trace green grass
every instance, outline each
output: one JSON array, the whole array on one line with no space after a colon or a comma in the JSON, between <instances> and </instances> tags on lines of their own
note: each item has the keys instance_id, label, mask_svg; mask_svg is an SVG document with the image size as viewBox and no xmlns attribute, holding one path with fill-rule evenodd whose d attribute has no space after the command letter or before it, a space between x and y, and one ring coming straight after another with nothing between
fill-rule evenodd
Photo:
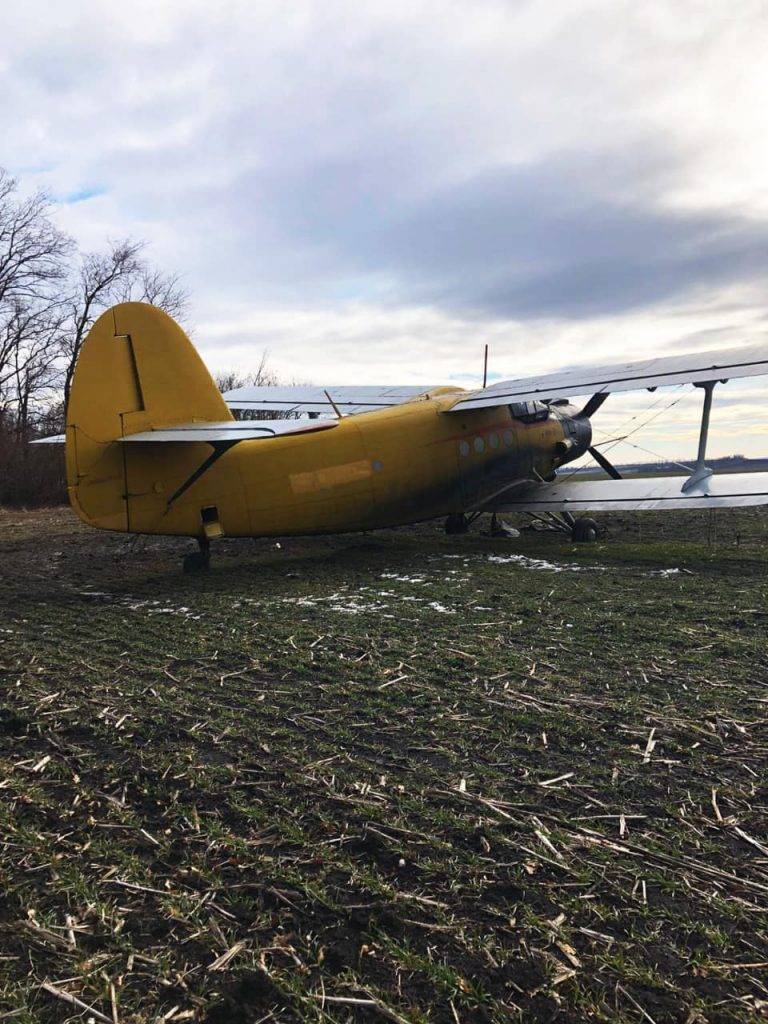
<instances>
[{"instance_id":1,"label":"green grass","mask_svg":"<svg viewBox=\"0 0 768 1024\"><path fill-rule=\"evenodd\" d=\"M607 542L578 548L556 535L445 537L435 525L352 538L220 543L209 575L185 578L179 571L185 542L131 539L89 532L64 511L0 513L0 556L3 560L0 676L0 1021L65 1021L81 1011L41 987L46 983L117 1021L375 1021L438 1022L575 1021L750 1022L767 1008L768 837L765 788L768 699L765 519L749 512L709 516L644 517L616 517Z\"/></svg>"}]
</instances>

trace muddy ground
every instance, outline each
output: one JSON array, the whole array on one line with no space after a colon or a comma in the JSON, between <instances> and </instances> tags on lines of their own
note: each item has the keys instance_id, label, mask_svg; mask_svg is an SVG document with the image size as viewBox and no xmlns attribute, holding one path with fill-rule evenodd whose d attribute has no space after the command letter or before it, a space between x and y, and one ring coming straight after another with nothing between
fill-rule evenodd
<instances>
[{"instance_id":1,"label":"muddy ground","mask_svg":"<svg viewBox=\"0 0 768 1024\"><path fill-rule=\"evenodd\" d=\"M768 517L753 512L612 518L607 541L578 548L560 536L446 538L437 526L329 539L220 543L207 576L181 575L184 541L136 540L89 531L64 510L0 513L0 1022L58 1022L79 1016L107 1021L328 1022L674 1021L687 1023L752 1021L768 1012L768 658Z\"/></svg>"}]
</instances>

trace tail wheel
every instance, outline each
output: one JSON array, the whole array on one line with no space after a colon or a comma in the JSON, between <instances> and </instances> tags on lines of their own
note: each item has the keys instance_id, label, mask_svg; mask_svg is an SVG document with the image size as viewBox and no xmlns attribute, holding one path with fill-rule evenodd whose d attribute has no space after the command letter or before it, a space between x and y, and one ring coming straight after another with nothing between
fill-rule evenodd
<instances>
[{"instance_id":1,"label":"tail wheel","mask_svg":"<svg viewBox=\"0 0 768 1024\"><path fill-rule=\"evenodd\" d=\"M183 560L183 572L189 574L209 571L210 565L210 543L207 536L203 535L198 538L199 551L187 553Z\"/></svg>"},{"instance_id":2,"label":"tail wheel","mask_svg":"<svg viewBox=\"0 0 768 1024\"><path fill-rule=\"evenodd\" d=\"M587 517L577 518L572 527L571 535L574 542L587 543L598 541L600 534L600 528L598 524L594 519Z\"/></svg>"}]
</instances>

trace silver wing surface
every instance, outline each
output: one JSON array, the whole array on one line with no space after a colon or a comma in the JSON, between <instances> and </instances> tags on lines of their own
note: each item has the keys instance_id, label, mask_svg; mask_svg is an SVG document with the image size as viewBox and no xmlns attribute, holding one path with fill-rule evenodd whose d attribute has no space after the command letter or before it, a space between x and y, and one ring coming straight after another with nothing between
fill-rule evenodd
<instances>
[{"instance_id":1,"label":"silver wing surface","mask_svg":"<svg viewBox=\"0 0 768 1024\"><path fill-rule=\"evenodd\" d=\"M712 475L684 492L682 488L689 477L666 477L584 481L567 480L550 483L527 482L516 485L498 497L488 511L555 512L654 510L717 508L763 505L768 504L768 472Z\"/></svg>"},{"instance_id":2,"label":"silver wing surface","mask_svg":"<svg viewBox=\"0 0 768 1024\"><path fill-rule=\"evenodd\" d=\"M408 386L250 386L234 389L224 393L223 397L231 409L297 413L335 413L335 407L343 413L351 415L385 408L401 404L432 390L429 386L422 385Z\"/></svg>"},{"instance_id":3,"label":"silver wing surface","mask_svg":"<svg viewBox=\"0 0 768 1024\"><path fill-rule=\"evenodd\" d=\"M636 362L597 366L582 366L542 376L507 380L468 394L452 407L451 412L536 400L542 401L571 396L647 389L684 383L692 383L755 376L768 373L768 346L762 345L657 358Z\"/></svg>"}]
</instances>

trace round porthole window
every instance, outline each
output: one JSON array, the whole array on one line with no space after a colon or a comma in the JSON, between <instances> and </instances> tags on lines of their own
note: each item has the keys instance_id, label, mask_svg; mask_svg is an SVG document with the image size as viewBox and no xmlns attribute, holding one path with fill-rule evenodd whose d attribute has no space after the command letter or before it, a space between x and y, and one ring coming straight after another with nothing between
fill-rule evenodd
<instances>
[{"instance_id":1,"label":"round porthole window","mask_svg":"<svg viewBox=\"0 0 768 1024\"><path fill-rule=\"evenodd\" d=\"M508 447L512 447L514 438L513 431L509 430L504 430L503 436L504 444Z\"/></svg>"},{"instance_id":2,"label":"round porthole window","mask_svg":"<svg viewBox=\"0 0 768 1024\"><path fill-rule=\"evenodd\" d=\"M372 464L372 468L374 472L381 472L383 467L383 463L379 460L374 460Z\"/></svg>"},{"instance_id":3,"label":"round porthole window","mask_svg":"<svg viewBox=\"0 0 768 1024\"><path fill-rule=\"evenodd\" d=\"M462 439L459 444L459 452L461 456L467 456L470 451L470 446L468 442Z\"/></svg>"},{"instance_id":4,"label":"round porthole window","mask_svg":"<svg viewBox=\"0 0 768 1024\"><path fill-rule=\"evenodd\" d=\"M491 433L488 438L489 446L493 449L498 449L500 442L498 434L494 433Z\"/></svg>"},{"instance_id":5,"label":"round porthole window","mask_svg":"<svg viewBox=\"0 0 768 1024\"><path fill-rule=\"evenodd\" d=\"M482 453L485 449L485 443L482 437L479 436L474 439L474 448L477 453Z\"/></svg>"}]
</instances>

